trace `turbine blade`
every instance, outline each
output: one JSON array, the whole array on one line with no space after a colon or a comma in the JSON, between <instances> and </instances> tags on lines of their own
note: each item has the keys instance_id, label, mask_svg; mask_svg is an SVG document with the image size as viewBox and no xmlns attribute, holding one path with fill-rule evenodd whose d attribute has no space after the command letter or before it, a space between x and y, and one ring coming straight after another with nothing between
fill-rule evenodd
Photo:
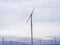
<instances>
[{"instance_id":1,"label":"turbine blade","mask_svg":"<svg viewBox=\"0 0 60 45\"><path fill-rule=\"evenodd\" d=\"M31 17L34 11L34 9L33 9L27 21L25 22L27 23Z\"/></svg>"},{"instance_id":2,"label":"turbine blade","mask_svg":"<svg viewBox=\"0 0 60 45\"><path fill-rule=\"evenodd\" d=\"M34 11L34 9L33 9L30 15L32 15Z\"/></svg>"},{"instance_id":3,"label":"turbine blade","mask_svg":"<svg viewBox=\"0 0 60 45\"><path fill-rule=\"evenodd\" d=\"M32 15L30 15L26 22L26 24L29 20L31 16Z\"/></svg>"}]
</instances>

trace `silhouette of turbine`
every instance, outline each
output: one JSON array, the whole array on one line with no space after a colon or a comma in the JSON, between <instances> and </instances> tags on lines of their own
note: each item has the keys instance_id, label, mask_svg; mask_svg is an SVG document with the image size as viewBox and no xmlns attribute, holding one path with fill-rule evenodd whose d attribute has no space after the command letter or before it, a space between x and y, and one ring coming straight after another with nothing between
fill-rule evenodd
<instances>
[{"instance_id":1,"label":"silhouette of turbine","mask_svg":"<svg viewBox=\"0 0 60 45\"><path fill-rule=\"evenodd\" d=\"M34 9L33 9L27 21L28 22L31 18L31 45L33 45L33 26L32 19L32 15L34 11Z\"/></svg>"}]
</instances>

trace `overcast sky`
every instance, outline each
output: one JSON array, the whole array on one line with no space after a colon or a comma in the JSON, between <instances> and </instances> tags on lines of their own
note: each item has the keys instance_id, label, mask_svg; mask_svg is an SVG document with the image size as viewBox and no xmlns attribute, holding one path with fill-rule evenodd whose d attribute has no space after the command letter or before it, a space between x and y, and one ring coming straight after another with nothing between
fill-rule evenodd
<instances>
[{"instance_id":1,"label":"overcast sky","mask_svg":"<svg viewBox=\"0 0 60 45\"><path fill-rule=\"evenodd\" d=\"M34 37L38 37L49 36L60 36L60 0L0 0L0 36L13 36L26 37L30 37L30 20L27 24L26 22L30 14L34 7L35 9L33 15L33 27Z\"/></svg>"}]
</instances>

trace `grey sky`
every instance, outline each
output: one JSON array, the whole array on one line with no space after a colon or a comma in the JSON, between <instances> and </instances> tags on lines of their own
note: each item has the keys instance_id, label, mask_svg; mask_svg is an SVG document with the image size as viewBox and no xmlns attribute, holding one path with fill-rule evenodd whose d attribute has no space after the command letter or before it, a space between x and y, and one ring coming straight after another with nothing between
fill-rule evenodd
<instances>
[{"instance_id":1,"label":"grey sky","mask_svg":"<svg viewBox=\"0 0 60 45\"><path fill-rule=\"evenodd\" d=\"M47 27L49 28L49 29L47 29L48 31L51 28L50 25L52 26L52 25L54 26L55 25L56 26L56 31L58 29L58 31L57 32L59 32L60 29L59 26L60 27L60 23L59 22L60 22L60 0L0 0L0 30L2 34L2 32L5 32L6 30L11 30L12 33L12 30L15 30L16 31L18 30L19 31L20 30L21 33L23 32L24 33L24 30L26 31L26 21L34 7L35 8L35 10L33 14L33 23L34 23L34 25L35 25L35 22L37 26L39 23L41 23L41 22L44 23L41 26L44 24L45 25L45 24L48 25ZM21 32L21 30L20 30L22 28L23 31ZM23 30L23 27L25 27ZM27 25L29 25L28 23ZM28 33L29 31L27 31ZM55 27L52 27L55 28ZM43 30L43 29L40 29ZM50 22L52 22L50 23ZM55 22L53 23L53 22ZM47 24L47 23L49 23ZM53 25L53 24L55 24ZM39 26L40 27L40 25ZM44 28L44 26L43 27ZM2 31L2 30L4 30ZM19 34L19 33L17 32ZM51 33L51 34L53 34ZM24 25L25 25L25 26ZM57 25L57 26L56 25ZM29 27L29 26L28 26ZM34 26L35 27L35 26ZM49 27L48 26L49 26ZM27 29L28 30L28 29ZM46 30L46 29L45 29ZM52 30L52 29L51 30ZM54 31L54 30L53 30ZM14 31L13 31L14 32ZM42 31L43 32L43 31ZM25 33L26 33L26 32ZM6 33L7 34L7 33ZM56 33L57 34L57 33ZM58 34L59 34L59 33Z\"/></svg>"}]
</instances>

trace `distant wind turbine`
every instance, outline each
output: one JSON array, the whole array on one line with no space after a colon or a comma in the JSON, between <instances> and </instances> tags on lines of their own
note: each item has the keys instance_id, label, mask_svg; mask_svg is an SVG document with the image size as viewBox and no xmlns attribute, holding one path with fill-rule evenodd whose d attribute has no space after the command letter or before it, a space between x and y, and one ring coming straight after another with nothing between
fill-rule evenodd
<instances>
[{"instance_id":1,"label":"distant wind turbine","mask_svg":"<svg viewBox=\"0 0 60 45\"><path fill-rule=\"evenodd\" d=\"M31 45L33 45L33 26L32 19L32 15L34 11L34 9L33 9L27 21L28 22L31 18Z\"/></svg>"},{"instance_id":2,"label":"distant wind turbine","mask_svg":"<svg viewBox=\"0 0 60 45\"><path fill-rule=\"evenodd\" d=\"M4 36L2 39L2 45L4 45Z\"/></svg>"}]
</instances>

